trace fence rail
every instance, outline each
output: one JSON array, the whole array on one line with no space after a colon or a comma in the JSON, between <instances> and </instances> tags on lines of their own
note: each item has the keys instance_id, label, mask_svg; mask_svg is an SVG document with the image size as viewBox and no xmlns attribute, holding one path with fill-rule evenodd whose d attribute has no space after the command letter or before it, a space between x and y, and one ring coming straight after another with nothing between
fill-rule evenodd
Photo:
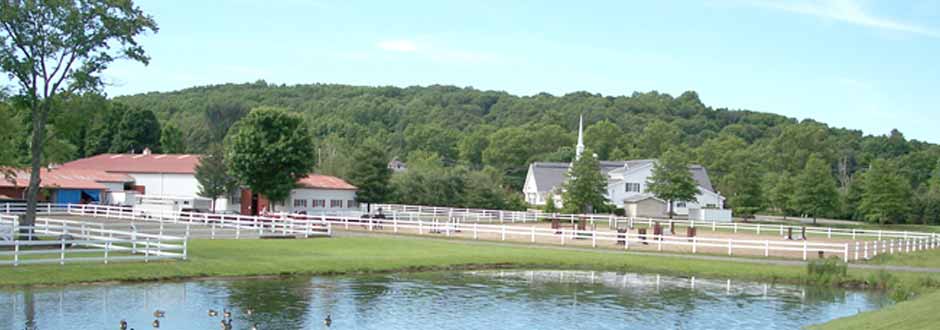
<instances>
[{"instance_id":1,"label":"fence rail","mask_svg":"<svg viewBox=\"0 0 940 330\"><path fill-rule=\"evenodd\" d=\"M131 231L104 229L99 224L39 217L33 226L20 226L15 215L0 215L0 227L8 239L0 242L0 265L8 265L17 266L27 264L61 264L83 262L99 262L108 263L118 261L142 261L147 262L168 259L187 260L188 242L185 237L149 234Z\"/></svg>"},{"instance_id":2,"label":"fence rail","mask_svg":"<svg viewBox=\"0 0 940 330\"><path fill-rule=\"evenodd\" d=\"M719 230L737 232L753 232L757 234L775 232L782 236L790 230L801 232L805 229L807 235L817 235L829 238L838 237L850 238L854 240L860 238L868 238L880 240L897 239L927 239L940 237L937 233L902 231L876 230L853 228L815 227L786 225L727 223L729 222L704 221L655 218L651 217L641 218L621 217L613 215L585 214L571 214L458 208L391 204L372 204L373 209L381 208L383 212L388 213L392 216L413 219L421 217L442 217L460 222L495 223L522 223L535 222L553 219L571 222L585 220L592 224L601 223L608 223L610 228L633 228L638 225L645 225L650 228L655 223L666 223L688 227L703 227L715 231Z\"/></svg>"}]
</instances>

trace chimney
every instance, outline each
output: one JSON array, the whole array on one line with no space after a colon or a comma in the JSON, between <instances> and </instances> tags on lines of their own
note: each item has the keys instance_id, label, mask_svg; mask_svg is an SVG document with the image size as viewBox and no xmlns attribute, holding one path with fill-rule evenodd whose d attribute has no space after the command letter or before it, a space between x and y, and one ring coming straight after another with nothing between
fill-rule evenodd
<instances>
[{"instance_id":1,"label":"chimney","mask_svg":"<svg viewBox=\"0 0 940 330\"><path fill-rule=\"evenodd\" d=\"M151 149L148 147L144 148L144 149L142 153L144 155L150 155L151 153Z\"/></svg>"}]
</instances>

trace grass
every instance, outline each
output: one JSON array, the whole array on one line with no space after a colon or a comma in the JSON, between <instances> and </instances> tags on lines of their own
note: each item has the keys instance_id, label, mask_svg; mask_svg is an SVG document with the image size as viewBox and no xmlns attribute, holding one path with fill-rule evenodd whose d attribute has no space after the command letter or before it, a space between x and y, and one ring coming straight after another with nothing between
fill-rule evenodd
<instances>
[{"instance_id":1,"label":"grass","mask_svg":"<svg viewBox=\"0 0 940 330\"><path fill-rule=\"evenodd\" d=\"M866 262L870 264L905 266L932 268L940 268L940 249L931 249L909 253L887 254L880 254Z\"/></svg>"},{"instance_id":2,"label":"grass","mask_svg":"<svg viewBox=\"0 0 940 330\"><path fill-rule=\"evenodd\" d=\"M820 330L843 330L874 329L897 330L936 329L940 320L937 311L937 306L940 306L940 291L936 291L913 300L903 302L878 310L862 313L854 316L838 319L819 325L809 327L809 329Z\"/></svg>"}]
</instances>

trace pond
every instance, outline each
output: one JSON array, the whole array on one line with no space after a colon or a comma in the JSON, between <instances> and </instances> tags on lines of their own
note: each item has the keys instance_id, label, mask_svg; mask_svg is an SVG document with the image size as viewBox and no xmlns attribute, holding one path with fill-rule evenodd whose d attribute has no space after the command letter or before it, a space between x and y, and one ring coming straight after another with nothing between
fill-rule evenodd
<instances>
[{"instance_id":1,"label":"pond","mask_svg":"<svg viewBox=\"0 0 940 330\"><path fill-rule=\"evenodd\" d=\"M0 329L119 329L119 320L126 319L130 328L151 330L154 310L165 310L160 329L219 329L222 309L232 310L233 329L250 329L253 323L260 329L325 329L324 318L331 314L332 329L556 329L576 327L582 329L793 329L881 307L891 303L885 296L876 292L648 275L574 271L479 271L301 278L266 278L75 286L6 290L0 293ZM219 316L209 317L208 309L219 310Z\"/></svg>"}]
</instances>

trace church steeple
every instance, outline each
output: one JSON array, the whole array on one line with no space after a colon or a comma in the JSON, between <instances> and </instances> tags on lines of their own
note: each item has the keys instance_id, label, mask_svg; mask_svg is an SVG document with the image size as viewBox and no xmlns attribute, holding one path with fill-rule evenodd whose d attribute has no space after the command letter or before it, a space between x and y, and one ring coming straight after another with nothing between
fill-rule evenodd
<instances>
[{"instance_id":1,"label":"church steeple","mask_svg":"<svg viewBox=\"0 0 940 330\"><path fill-rule=\"evenodd\" d=\"M578 143L577 141L576 151L576 155L575 160L579 160L585 148L583 141L583 116L582 114L579 118Z\"/></svg>"}]
</instances>

